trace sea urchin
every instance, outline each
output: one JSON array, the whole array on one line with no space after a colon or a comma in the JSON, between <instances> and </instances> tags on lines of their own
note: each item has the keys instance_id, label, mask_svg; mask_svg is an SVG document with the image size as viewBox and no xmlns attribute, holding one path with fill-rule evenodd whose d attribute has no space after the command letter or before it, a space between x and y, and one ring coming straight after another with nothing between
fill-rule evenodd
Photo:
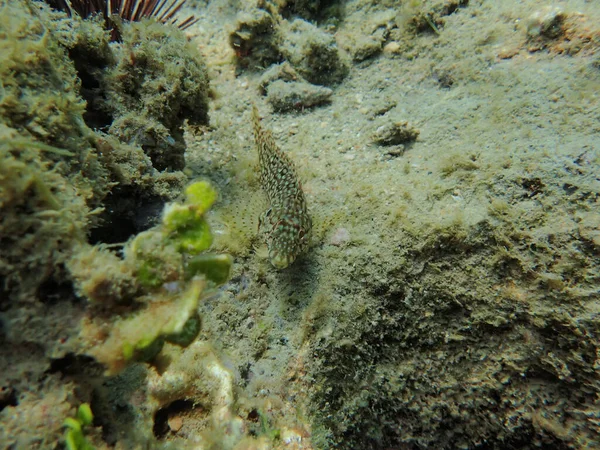
<instances>
[{"instance_id":1,"label":"sea urchin","mask_svg":"<svg viewBox=\"0 0 600 450\"><path fill-rule=\"evenodd\" d=\"M182 30L184 30L195 24L198 20L195 16L191 15L183 19L177 15L178 13L187 0L45 0L49 5L55 8L65 11L71 16L75 13L84 18L97 14L102 14L105 20L108 29L114 29L114 25L111 18L117 16L124 20L133 21L138 21L144 18L153 17L163 23L172 25Z\"/></svg>"}]
</instances>

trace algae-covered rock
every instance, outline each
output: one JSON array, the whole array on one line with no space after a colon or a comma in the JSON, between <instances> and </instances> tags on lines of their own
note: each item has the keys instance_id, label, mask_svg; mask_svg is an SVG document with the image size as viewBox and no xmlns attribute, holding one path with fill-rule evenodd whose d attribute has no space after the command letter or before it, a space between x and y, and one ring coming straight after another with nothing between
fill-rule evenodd
<instances>
[{"instance_id":1,"label":"algae-covered rock","mask_svg":"<svg viewBox=\"0 0 600 450\"><path fill-rule=\"evenodd\" d=\"M81 151L87 145L79 141L89 133L82 119L86 104L79 95L77 72L67 53L58 40L47 28L46 24L33 14L31 10L21 2L4 2L0 6L2 14L0 18L0 118L3 124L19 131L22 136L26 135L50 145L75 151ZM77 160L63 158L69 163ZM44 157L52 157L45 153Z\"/></svg>"},{"instance_id":2,"label":"algae-covered rock","mask_svg":"<svg viewBox=\"0 0 600 450\"><path fill-rule=\"evenodd\" d=\"M383 39L378 36L369 36L359 35L359 36L348 38L348 40L343 43L343 48L351 55L353 62L361 62L376 55L382 51L382 45Z\"/></svg>"},{"instance_id":3,"label":"algae-covered rock","mask_svg":"<svg viewBox=\"0 0 600 450\"><path fill-rule=\"evenodd\" d=\"M192 124L208 124L208 79L205 66L197 51L186 39L182 32L151 20L145 20L139 23L134 22L124 25L121 30L123 42L113 47L118 63L109 69L104 82L106 99L105 108L114 117L109 132L119 137L122 141L135 143L141 146L152 161L153 167L159 170L181 170L185 164L183 155L185 147L182 128L185 118Z\"/></svg>"},{"instance_id":4,"label":"algae-covered rock","mask_svg":"<svg viewBox=\"0 0 600 450\"><path fill-rule=\"evenodd\" d=\"M156 339L141 343L137 338L119 342L119 358L145 359L144 350L155 350L161 338L185 346L197 335L199 322L196 308L202 292L199 269L185 279L183 254L175 252L182 282L180 289L157 295L157 286L146 286L137 277L137 267L114 246L91 244L122 242L157 222L164 203L178 196L187 178L179 170L183 165L183 122L207 123L207 79L202 60L181 34L171 35L166 26L149 23L135 27L122 23L127 40L121 44L112 42L99 20L86 21L50 10L45 4L21 0L0 3L0 318L4 346L0 349L0 363L8 369L0 374L0 386L10 394L0 407L2 443L15 448L55 448L63 433L62 424L73 405L91 400L93 380L101 374L91 354L93 348L121 330L116 325L144 310L144 300L155 299L154 312L162 308ZM149 119L146 123L130 121L132 128L110 127L131 113ZM152 132L165 140L143 148ZM168 301L176 298L193 299L183 305ZM93 442L97 449L101 434L93 431ZM146 319L141 329L152 324ZM182 309L173 315L174 305Z\"/></svg>"},{"instance_id":5,"label":"algae-covered rock","mask_svg":"<svg viewBox=\"0 0 600 450\"><path fill-rule=\"evenodd\" d=\"M563 27L566 17L565 12L559 7L556 6L552 7L548 6L546 7L534 12L527 20L527 34L530 39L542 38L551 39L558 38L564 31Z\"/></svg>"},{"instance_id":6,"label":"algae-covered rock","mask_svg":"<svg viewBox=\"0 0 600 450\"><path fill-rule=\"evenodd\" d=\"M101 247L94 247L87 245L81 245L67 263L68 268L78 295L92 303L103 308L110 308L118 304L126 304L132 302L139 289L134 276L133 266L113 253Z\"/></svg>"},{"instance_id":7,"label":"algae-covered rock","mask_svg":"<svg viewBox=\"0 0 600 450\"><path fill-rule=\"evenodd\" d=\"M336 0L274 0L279 7L282 15L287 18L297 16L306 20L317 21L329 20L330 21L338 20L342 14L343 10L344 1Z\"/></svg>"},{"instance_id":8,"label":"algae-covered rock","mask_svg":"<svg viewBox=\"0 0 600 450\"><path fill-rule=\"evenodd\" d=\"M322 330L313 341L306 363L310 366L308 378L317 380L313 391L314 441L319 448L457 448L475 448L484 435L493 448L505 448L505 437L512 442L530 442L543 447L545 442L554 442L558 448L586 448L586 445L569 445L573 442L595 442L599 429L586 420L561 422L576 405L588 411L595 410L595 401L582 392L598 389L597 360L598 339L590 332L598 326L598 317L584 311L597 309L596 300L589 296L591 279L571 288L562 281L570 269L558 266L542 269L552 258L584 257L568 247L566 235L557 238L552 247L531 255L528 248L536 239L533 235L517 237L516 216L511 215L500 223L481 222L468 227L457 215L453 222L433 222L403 238L394 249L377 248L375 259L370 251L346 263L361 282L352 287L346 283L343 298L331 294L324 305L318 306L307 325ZM598 268L587 252L585 265ZM505 251L496 248L497 239L504 239ZM587 305L572 317L575 304ZM534 275L534 271L548 271L542 276Z\"/></svg>"},{"instance_id":9,"label":"algae-covered rock","mask_svg":"<svg viewBox=\"0 0 600 450\"><path fill-rule=\"evenodd\" d=\"M264 70L270 65L280 63L284 59L303 77L311 83L322 85L331 85L339 82L346 76L348 69L346 63L342 60L333 35L302 19L296 19L290 22L283 19L272 9L252 8L239 14L237 19L236 28L230 35L229 42L235 53L238 68L254 70Z\"/></svg>"},{"instance_id":10,"label":"algae-covered rock","mask_svg":"<svg viewBox=\"0 0 600 450\"><path fill-rule=\"evenodd\" d=\"M302 110L312 108L330 102L333 91L327 87L313 85L305 82L285 82L281 80L277 80L267 87L267 100L276 112L285 112L293 110Z\"/></svg>"},{"instance_id":11,"label":"algae-covered rock","mask_svg":"<svg viewBox=\"0 0 600 450\"><path fill-rule=\"evenodd\" d=\"M165 201L174 199L186 183L186 178L180 171L184 166L183 124L186 119L191 124L207 124L208 81L202 58L179 30L168 27L149 19L139 23L122 22L119 26L120 42L111 41L112 34L104 28L104 23L100 18L84 20L74 15L71 19L55 12L50 25L56 28L56 37L67 50L80 78L80 93L87 103L83 118L87 125L107 132L95 131L94 146L109 173L107 181L118 183L104 202L104 209L96 216L100 225L92 231L92 242L116 243L125 241L128 237L153 225Z\"/></svg>"},{"instance_id":12,"label":"algae-covered rock","mask_svg":"<svg viewBox=\"0 0 600 450\"><path fill-rule=\"evenodd\" d=\"M204 281L197 279L190 282L186 289L172 293L159 291L142 300L145 304L144 308L134 311L122 319L114 322L110 328L109 336L91 346L88 353L105 365L109 373L114 374L120 371L128 364L135 361L152 361L163 348L165 340L184 346L189 345L197 335L200 323L197 314L197 310L205 285ZM89 327L86 331L92 333L96 327Z\"/></svg>"},{"instance_id":13,"label":"algae-covered rock","mask_svg":"<svg viewBox=\"0 0 600 450\"><path fill-rule=\"evenodd\" d=\"M286 61L281 64L274 65L263 73L260 79L259 88L260 93L266 96L267 102L272 106L274 111L279 112L285 112L295 110L302 110L328 103L333 93L332 89L321 86L314 85L306 82L300 74L293 68L289 62Z\"/></svg>"},{"instance_id":14,"label":"algae-covered rock","mask_svg":"<svg viewBox=\"0 0 600 450\"><path fill-rule=\"evenodd\" d=\"M212 234L204 216L216 199L216 192L208 182L196 182L187 187L185 202L166 204L160 224L134 237L125 248L123 261L112 261L113 267L103 271L86 257L71 260L73 274L78 275L76 282L82 292L88 294L93 301L118 302L118 295L123 293L124 278L137 289L126 298L131 304L129 308L123 310L122 318L112 320L93 318L83 332L88 343L85 353L92 355L106 366L109 373L116 373L133 361L150 361L156 357L163 347L165 341L183 346L189 345L199 332L200 320L197 310L205 291L227 282L231 270L232 260L230 256L205 253L212 243ZM111 259L99 250L91 250L87 253L102 255L104 259ZM99 328L105 328L104 337L95 336ZM96 277L86 271L87 267L91 273L96 272Z\"/></svg>"},{"instance_id":15,"label":"algae-covered rock","mask_svg":"<svg viewBox=\"0 0 600 450\"><path fill-rule=\"evenodd\" d=\"M259 85L259 91L262 95L266 95L268 86L274 82L280 80L286 82L302 81L303 79L291 65L286 61L280 64L274 64L261 75Z\"/></svg>"},{"instance_id":16,"label":"algae-covered rock","mask_svg":"<svg viewBox=\"0 0 600 450\"><path fill-rule=\"evenodd\" d=\"M372 138L375 143L382 146L386 146L410 143L415 141L418 137L420 133L419 130L409 125L408 122L394 122L390 123L386 123L377 127L377 129L372 133Z\"/></svg>"},{"instance_id":17,"label":"algae-covered rock","mask_svg":"<svg viewBox=\"0 0 600 450\"><path fill-rule=\"evenodd\" d=\"M186 181L182 172L158 172L156 168L180 169L183 165L183 143L181 127L185 119L204 123L207 119L207 80L204 65L181 34L162 25L150 22L132 25L123 24L124 44L109 44L108 33L99 21L83 21L76 17L71 19L42 7L40 12L31 10L23 1L3 5L0 50L2 84L0 106L3 180L0 188L8 194L3 198L0 235L4 241L1 273L7 290L17 293L19 286L27 285L30 291L59 268L73 241L84 241L91 229L94 242L120 242L152 223L150 209L160 210L164 201L175 197ZM87 124L113 127L107 136L88 128ZM38 282L26 283L19 280L27 277L25 267L33 271ZM39 213L48 209L57 210L55 215L41 221ZM35 233L38 228L56 237L48 239ZM153 133L155 138L151 146L146 138ZM24 203L31 205L28 211L21 208ZM41 228L33 224L36 220L45 225ZM25 244L37 242L35 249ZM31 221L33 226L22 226Z\"/></svg>"},{"instance_id":18,"label":"algae-covered rock","mask_svg":"<svg viewBox=\"0 0 600 450\"><path fill-rule=\"evenodd\" d=\"M312 83L322 85L330 85L340 82L346 75L348 70L347 66L340 56L334 36L303 20L297 19L290 23L286 23L280 27L281 52L294 68L307 80Z\"/></svg>"},{"instance_id":19,"label":"algae-covered rock","mask_svg":"<svg viewBox=\"0 0 600 450\"><path fill-rule=\"evenodd\" d=\"M281 54L277 42L277 24L278 20L272 13L262 9L255 8L248 11L239 12L234 29L229 36L229 42L234 51L237 58L238 67L253 70L262 69L281 60Z\"/></svg>"},{"instance_id":20,"label":"algae-covered rock","mask_svg":"<svg viewBox=\"0 0 600 450\"><path fill-rule=\"evenodd\" d=\"M84 239L89 225L94 220L89 217L90 208L98 206L109 189L108 171L97 160L91 131L86 127L82 117L86 105L77 93L77 73L66 52L42 22L23 4L17 2L0 5L0 239L2 250L0 254L0 278L5 301L33 295L39 285L49 278L64 279L65 274L59 270L68 257L71 247Z\"/></svg>"}]
</instances>

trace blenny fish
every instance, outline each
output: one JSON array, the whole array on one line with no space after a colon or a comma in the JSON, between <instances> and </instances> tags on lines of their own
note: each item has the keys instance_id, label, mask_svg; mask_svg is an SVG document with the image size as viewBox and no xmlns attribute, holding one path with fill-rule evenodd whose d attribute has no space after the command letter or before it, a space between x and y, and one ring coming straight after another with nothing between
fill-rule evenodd
<instances>
[{"instance_id":1,"label":"blenny fish","mask_svg":"<svg viewBox=\"0 0 600 450\"><path fill-rule=\"evenodd\" d=\"M259 226L267 235L266 239L271 263L276 269L284 269L294 262L298 255L308 247L312 225L312 221L307 209L305 197L292 160L278 147L270 131L261 126L261 121L257 108L253 104L252 113L252 120L255 139L259 157L260 173L260 182L268 198L269 208L261 216Z\"/></svg>"}]
</instances>

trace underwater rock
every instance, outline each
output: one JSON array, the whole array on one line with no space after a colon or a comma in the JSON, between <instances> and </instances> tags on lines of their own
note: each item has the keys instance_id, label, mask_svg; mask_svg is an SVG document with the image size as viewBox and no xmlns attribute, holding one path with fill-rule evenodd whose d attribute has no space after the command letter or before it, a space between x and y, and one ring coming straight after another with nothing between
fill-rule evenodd
<instances>
[{"instance_id":1,"label":"underwater rock","mask_svg":"<svg viewBox=\"0 0 600 450\"><path fill-rule=\"evenodd\" d=\"M555 6L557 7L547 7L533 13L527 20L527 34L529 38L541 38L553 39L559 37L564 32L563 25L566 18L566 15L561 7Z\"/></svg>"},{"instance_id":2,"label":"underwater rock","mask_svg":"<svg viewBox=\"0 0 600 450\"><path fill-rule=\"evenodd\" d=\"M373 140L376 144L384 146L404 144L412 142L416 140L420 133L416 128L412 127L406 122L396 122L379 126L372 135Z\"/></svg>"},{"instance_id":3,"label":"underwater rock","mask_svg":"<svg viewBox=\"0 0 600 450\"><path fill-rule=\"evenodd\" d=\"M374 36L368 36L360 35L349 38L342 43L342 47L350 54L354 62L361 62L376 55L382 51L382 46L383 40Z\"/></svg>"},{"instance_id":4,"label":"underwater rock","mask_svg":"<svg viewBox=\"0 0 600 450\"><path fill-rule=\"evenodd\" d=\"M267 100L276 112L285 112L293 110L301 110L310 108L324 104L330 101L333 91L328 88L314 85L304 82L286 82L278 80L268 86L267 91Z\"/></svg>"},{"instance_id":5,"label":"underwater rock","mask_svg":"<svg viewBox=\"0 0 600 450\"><path fill-rule=\"evenodd\" d=\"M276 112L284 112L294 110L300 110L317 106L329 102L333 91L328 88L314 85L309 83L294 69L288 61L275 65L268 69L261 77L259 83L259 90L262 95L266 95L268 101Z\"/></svg>"},{"instance_id":6,"label":"underwater rock","mask_svg":"<svg viewBox=\"0 0 600 450\"><path fill-rule=\"evenodd\" d=\"M312 83L322 85L331 85L339 82L346 76L348 69L341 57L334 38L332 35L301 19L297 19L290 23L283 23L280 29L281 41L281 52L294 68L307 80Z\"/></svg>"},{"instance_id":7,"label":"underwater rock","mask_svg":"<svg viewBox=\"0 0 600 450\"><path fill-rule=\"evenodd\" d=\"M398 28L396 24L398 13L397 9L390 8L379 11L376 10L366 15L358 10L348 16L344 21L344 27L336 34L339 45L349 54L355 63L360 62L378 55L382 51L384 43L388 40L392 29Z\"/></svg>"},{"instance_id":8,"label":"underwater rock","mask_svg":"<svg viewBox=\"0 0 600 450\"><path fill-rule=\"evenodd\" d=\"M304 81L302 77L297 72L286 60L284 63L274 65L264 72L260 78L259 85L259 91L262 95L266 95L268 86L275 81L280 80L287 82L300 81L298 80Z\"/></svg>"},{"instance_id":9,"label":"underwater rock","mask_svg":"<svg viewBox=\"0 0 600 450\"><path fill-rule=\"evenodd\" d=\"M113 257L112 265L116 268L109 271L94 266L90 258L73 260L73 273L82 275L77 284L81 286L85 294L99 292L105 295L92 301L116 301L109 296L119 294L133 283L137 288L131 309L122 311L120 320L110 320L106 318L92 317L84 332L89 342L87 352L106 366L109 373L117 373L132 361L151 361L161 350L165 342L187 347L200 332L201 319L196 311L206 289L217 287L229 279L232 262L231 256L204 253L212 244L212 234L204 216L216 199L216 191L206 182L196 182L186 188L186 198L184 203L171 203L166 205L159 225L136 236L123 250L124 257L122 262ZM89 265L97 272L96 277L75 268ZM93 337L99 326L105 329L103 337ZM99 286L103 289L85 290L86 285ZM122 278L128 278L130 283L124 283Z\"/></svg>"},{"instance_id":10,"label":"underwater rock","mask_svg":"<svg viewBox=\"0 0 600 450\"><path fill-rule=\"evenodd\" d=\"M176 197L188 180L180 170L185 166L184 152L185 148L182 127L186 119L191 124L206 124L208 120L208 81L203 59L181 31L150 20L133 23L121 23L118 30L123 42L111 42L101 20L82 20L75 15L70 19L59 13L52 13L57 22L51 22L62 45L67 48L81 81L81 94L87 103L83 118L88 126L108 131L90 133L101 163L108 171L106 182L112 184L111 195L104 198L103 210L95 216L97 226L91 232L90 243L118 243L151 226L155 221L147 211L161 209L164 203Z\"/></svg>"},{"instance_id":11,"label":"underwater rock","mask_svg":"<svg viewBox=\"0 0 600 450\"><path fill-rule=\"evenodd\" d=\"M73 246L84 240L89 226L96 221L89 211L99 206L110 189L109 173L99 160L96 152L91 143L94 137L92 131L86 127L82 116L85 110L85 102L79 97L77 71L65 50L55 35L47 30L48 25L32 13L24 3L13 2L1 5L0 14L0 127L0 277L3 287L3 301L35 298L38 287L52 278L64 279L62 268Z\"/></svg>"},{"instance_id":12,"label":"underwater rock","mask_svg":"<svg viewBox=\"0 0 600 450\"><path fill-rule=\"evenodd\" d=\"M185 147L182 128L185 119L192 124L208 124L208 78L204 63L197 51L187 40L182 32L150 20L123 24L121 32L124 42L114 47L118 63L109 69L103 82L106 98L104 107L114 118L108 131L123 142L140 145L151 159L153 167L159 170L180 170L185 166L184 155Z\"/></svg>"},{"instance_id":13,"label":"underwater rock","mask_svg":"<svg viewBox=\"0 0 600 450\"><path fill-rule=\"evenodd\" d=\"M336 1L308 0L276 0L282 7L282 13L286 18L289 16L298 16L307 20L316 20L325 13L327 8L336 9L330 5L337 3Z\"/></svg>"},{"instance_id":14,"label":"underwater rock","mask_svg":"<svg viewBox=\"0 0 600 450\"><path fill-rule=\"evenodd\" d=\"M115 254L96 247L82 246L68 262L67 266L73 279L74 285L78 295L97 305L107 309L119 304L126 304L131 302L138 291L134 278L132 265L125 262Z\"/></svg>"},{"instance_id":15,"label":"underwater rock","mask_svg":"<svg viewBox=\"0 0 600 450\"><path fill-rule=\"evenodd\" d=\"M67 18L64 13L51 12L45 4L19 1L0 4L0 194L0 247L1 318L5 342L0 357L11 372L1 376L0 383L19 393L18 404L5 406L0 434L27 448L55 448L74 396L75 383L47 374L50 357L62 357L68 350L82 354L103 340L120 314L139 301L140 283L130 264L105 248L89 246L90 232L100 221L99 217L105 210L103 237L121 233L118 205L126 205L135 218L136 206L163 201L178 194L185 178L182 172L159 173L156 169L182 167L182 150L171 152L165 147L158 153L136 145L144 124L137 123L134 130L112 130L121 138L134 143L125 145L113 136L92 130L88 125L113 126L115 119L136 113L154 127L159 123L170 135L164 141L173 148L171 140L182 136L181 126L186 119L204 123L207 119L207 79L203 64L182 34L178 42L158 27L145 42L131 38L131 49L126 44L110 44L98 23ZM190 295L190 312L183 307L178 316L159 330L173 341L186 344L197 333L199 320L188 322L195 312L199 295ZM139 343L136 336L127 342L117 331L113 347L105 348L108 364L120 358L146 359L148 349L155 353L161 338ZM209 277L225 280L224 261L219 261L219 271ZM213 269L205 265L188 276L192 277ZM92 332L86 342L82 328ZM150 322L141 318L143 330ZM177 310L167 302L165 310ZM43 386L33 381L44 378ZM117 76L111 86L109 76ZM82 386L83 396L90 390ZM154 297L165 301L167 295ZM189 50L186 56L180 44Z\"/></svg>"},{"instance_id":16,"label":"underwater rock","mask_svg":"<svg viewBox=\"0 0 600 450\"><path fill-rule=\"evenodd\" d=\"M235 53L238 68L246 68L252 70L259 70L281 60L280 52L277 44L276 25L276 21L272 14L262 9L255 8L238 14L234 31L229 35L229 42Z\"/></svg>"}]
</instances>

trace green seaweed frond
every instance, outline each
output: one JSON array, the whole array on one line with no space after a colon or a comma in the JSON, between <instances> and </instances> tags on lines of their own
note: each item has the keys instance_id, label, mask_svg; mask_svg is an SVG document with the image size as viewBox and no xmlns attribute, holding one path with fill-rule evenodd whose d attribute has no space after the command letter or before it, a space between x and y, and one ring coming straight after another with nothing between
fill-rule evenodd
<instances>
[{"instance_id":1,"label":"green seaweed frond","mask_svg":"<svg viewBox=\"0 0 600 450\"><path fill-rule=\"evenodd\" d=\"M66 428L64 437L65 443L66 450L94 450L93 445L87 441L84 432L84 428L91 425L93 421L93 415L89 403L82 403L79 407L75 418L69 417L65 420L63 424Z\"/></svg>"}]
</instances>

